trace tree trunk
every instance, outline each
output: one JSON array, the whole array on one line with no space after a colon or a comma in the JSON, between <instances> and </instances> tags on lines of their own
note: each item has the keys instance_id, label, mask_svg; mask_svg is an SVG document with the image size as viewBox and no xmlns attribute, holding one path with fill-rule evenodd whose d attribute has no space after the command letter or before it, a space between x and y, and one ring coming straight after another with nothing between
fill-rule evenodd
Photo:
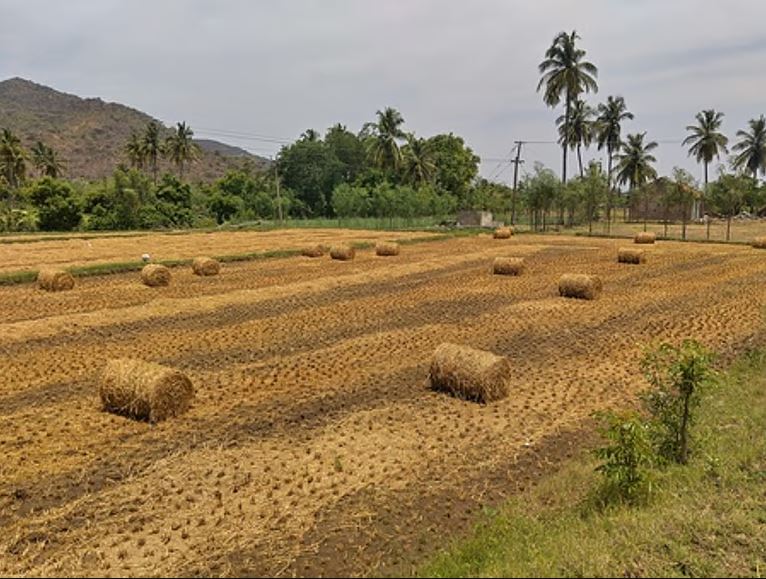
<instances>
[{"instance_id":1,"label":"tree trunk","mask_svg":"<svg viewBox=\"0 0 766 579\"><path fill-rule=\"evenodd\" d=\"M570 113L571 98L567 90L566 101L564 135L563 143L562 147L563 151L562 176L562 183L566 185L567 179L567 152L569 143L568 142L568 133Z\"/></svg>"},{"instance_id":2,"label":"tree trunk","mask_svg":"<svg viewBox=\"0 0 766 579\"><path fill-rule=\"evenodd\" d=\"M684 408L680 432L680 441L679 455L678 459L680 464L686 464L688 459L688 431L689 407L691 392L687 393L684 393Z\"/></svg>"},{"instance_id":3,"label":"tree trunk","mask_svg":"<svg viewBox=\"0 0 766 579\"><path fill-rule=\"evenodd\" d=\"M730 237L731 219L731 215L727 215L727 222L726 241L730 241Z\"/></svg>"},{"instance_id":4,"label":"tree trunk","mask_svg":"<svg viewBox=\"0 0 766 579\"><path fill-rule=\"evenodd\" d=\"M612 165L613 163L612 146L610 142L608 142L607 147L608 158L607 162L608 166L607 177L607 206L606 211L607 231L608 235L611 231L611 219L613 195L612 188Z\"/></svg>"},{"instance_id":5,"label":"tree trunk","mask_svg":"<svg viewBox=\"0 0 766 579\"><path fill-rule=\"evenodd\" d=\"M584 176L583 166L582 159L581 150L581 146L578 142L577 149L578 162L579 166L580 176L582 179Z\"/></svg>"},{"instance_id":6,"label":"tree trunk","mask_svg":"<svg viewBox=\"0 0 766 579\"><path fill-rule=\"evenodd\" d=\"M648 213L649 197L648 192L645 191L644 194L644 232L648 231L647 230Z\"/></svg>"}]
</instances>

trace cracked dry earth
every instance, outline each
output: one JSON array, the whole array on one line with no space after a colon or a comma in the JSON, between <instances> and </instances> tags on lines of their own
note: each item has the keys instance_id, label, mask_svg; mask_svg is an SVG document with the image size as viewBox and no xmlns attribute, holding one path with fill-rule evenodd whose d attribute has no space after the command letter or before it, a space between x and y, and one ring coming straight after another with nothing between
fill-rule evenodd
<instances>
[{"instance_id":1,"label":"cracked dry earth","mask_svg":"<svg viewBox=\"0 0 766 579\"><path fill-rule=\"evenodd\" d=\"M471 527L483 507L525 489L591 440L593 411L631 404L645 384L636 368L643 347L653 340L693 337L722 353L744 351L762 330L766 253L746 247L661 242L648 248L647 265L616 264L616 251L625 241L529 236L497 241L485 236L403 246L401 256L383 258L362 250L351 263L301 257L225 265L220 276L202 279L176 268L170 288L145 288L130 274L81 279L71 293L47 294L27 285L0 289L0 575L63 576L158 575L277 575L328 576L410 572L427 555ZM96 392L98 378L107 357L137 357L177 367L190 375L199 393L189 413L155 426L100 412ZM484 407L427 390L426 377L430 354L443 340L464 343L508 356L514 369L511 397ZM595 303L557 297L557 278L564 272L596 273L604 280L604 293ZM518 278L490 275L494 256L526 256L527 271Z\"/></svg>"}]
</instances>

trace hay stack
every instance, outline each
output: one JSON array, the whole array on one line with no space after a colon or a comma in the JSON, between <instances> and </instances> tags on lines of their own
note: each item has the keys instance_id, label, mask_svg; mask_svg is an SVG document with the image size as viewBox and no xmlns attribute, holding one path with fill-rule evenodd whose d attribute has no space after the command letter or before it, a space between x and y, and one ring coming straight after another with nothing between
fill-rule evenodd
<instances>
[{"instance_id":1,"label":"hay stack","mask_svg":"<svg viewBox=\"0 0 766 579\"><path fill-rule=\"evenodd\" d=\"M489 352L449 343L443 343L435 350L430 369L429 376L430 387L435 390L442 391L463 399L485 403L508 397L511 366L507 359Z\"/></svg>"},{"instance_id":2,"label":"hay stack","mask_svg":"<svg viewBox=\"0 0 766 579\"><path fill-rule=\"evenodd\" d=\"M325 249L319 245L310 247L304 248L301 253L303 256L313 258L322 257L325 253Z\"/></svg>"},{"instance_id":3,"label":"hay stack","mask_svg":"<svg viewBox=\"0 0 766 579\"><path fill-rule=\"evenodd\" d=\"M141 279L144 284L151 287L164 286L169 285L171 276L170 271L166 266L158 264L147 264L141 271Z\"/></svg>"},{"instance_id":4,"label":"hay stack","mask_svg":"<svg viewBox=\"0 0 766 579\"><path fill-rule=\"evenodd\" d=\"M63 270L55 269L44 269L39 271L37 278L37 283L39 288L48 291L63 291L70 290L74 287L75 283L74 277L70 273Z\"/></svg>"},{"instance_id":5,"label":"hay stack","mask_svg":"<svg viewBox=\"0 0 766 579\"><path fill-rule=\"evenodd\" d=\"M656 234L653 232L640 232L635 235L634 242L637 244L654 244L656 240Z\"/></svg>"},{"instance_id":6,"label":"hay stack","mask_svg":"<svg viewBox=\"0 0 766 579\"><path fill-rule=\"evenodd\" d=\"M218 275L220 271L220 264L216 259L208 257L196 257L192 263L192 269L194 274L200 276L209 276Z\"/></svg>"},{"instance_id":7,"label":"hay stack","mask_svg":"<svg viewBox=\"0 0 766 579\"><path fill-rule=\"evenodd\" d=\"M525 265L524 258L518 257L499 257L494 260L493 269L493 274L504 275L511 275L515 276L519 275L524 271Z\"/></svg>"},{"instance_id":8,"label":"hay stack","mask_svg":"<svg viewBox=\"0 0 766 579\"><path fill-rule=\"evenodd\" d=\"M376 255L379 256L395 256L399 255L400 251L400 247L398 243L394 242L378 242L375 247Z\"/></svg>"},{"instance_id":9,"label":"hay stack","mask_svg":"<svg viewBox=\"0 0 766 579\"><path fill-rule=\"evenodd\" d=\"M580 274L564 274L559 281L559 294L564 297L576 298L590 300L596 299L602 291L602 283L599 277L594 275Z\"/></svg>"},{"instance_id":10,"label":"hay stack","mask_svg":"<svg viewBox=\"0 0 766 579\"><path fill-rule=\"evenodd\" d=\"M636 248L618 248L618 263L635 264L642 264L646 262L646 254L645 250Z\"/></svg>"},{"instance_id":11,"label":"hay stack","mask_svg":"<svg viewBox=\"0 0 766 579\"><path fill-rule=\"evenodd\" d=\"M355 250L352 246L345 245L331 247L330 252L331 258L335 260L339 260L343 261L350 260L354 259L355 255Z\"/></svg>"},{"instance_id":12,"label":"hay stack","mask_svg":"<svg viewBox=\"0 0 766 579\"><path fill-rule=\"evenodd\" d=\"M757 237L753 240L752 245L752 247L755 248L762 249L766 249L766 237Z\"/></svg>"},{"instance_id":13,"label":"hay stack","mask_svg":"<svg viewBox=\"0 0 766 579\"><path fill-rule=\"evenodd\" d=\"M151 422L158 422L185 412L189 408L194 397L194 388L188 377L179 371L156 364L134 359L121 358L108 361L103 373L99 389L99 393L104 410L139 420L147 420Z\"/></svg>"},{"instance_id":14,"label":"hay stack","mask_svg":"<svg viewBox=\"0 0 766 579\"><path fill-rule=\"evenodd\" d=\"M493 237L496 239L507 239L511 238L512 234L512 229L509 227L500 227L494 230Z\"/></svg>"}]
</instances>

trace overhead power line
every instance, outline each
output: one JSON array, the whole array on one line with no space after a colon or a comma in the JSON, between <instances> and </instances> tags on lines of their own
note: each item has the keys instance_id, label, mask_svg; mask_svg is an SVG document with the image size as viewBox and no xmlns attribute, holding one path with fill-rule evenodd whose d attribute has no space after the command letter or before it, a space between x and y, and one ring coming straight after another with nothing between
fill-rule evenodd
<instances>
[{"instance_id":1,"label":"overhead power line","mask_svg":"<svg viewBox=\"0 0 766 579\"><path fill-rule=\"evenodd\" d=\"M290 139L265 135L255 133L251 133L221 129L215 129L199 127L195 127L195 133L202 133L215 136L221 136L245 140L265 142L277 144L288 144L294 141L294 139Z\"/></svg>"}]
</instances>

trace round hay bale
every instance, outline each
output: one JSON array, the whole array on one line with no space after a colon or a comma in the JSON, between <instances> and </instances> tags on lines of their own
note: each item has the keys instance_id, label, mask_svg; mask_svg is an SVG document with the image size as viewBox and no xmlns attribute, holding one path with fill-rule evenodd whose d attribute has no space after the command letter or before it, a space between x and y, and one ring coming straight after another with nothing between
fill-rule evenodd
<instances>
[{"instance_id":1,"label":"round hay bale","mask_svg":"<svg viewBox=\"0 0 766 579\"><path fill-rule=\"evenodd\" d=\"M524 258L518 257L499 257L494 259L493 270L493 274L504 275L508 275L519 276L524 270L525 266L525 262Z\"/></svg>"},{"instance_id":2,"label":"round hay bale","mask_svg":"<svg viewBox=\"0 0 766 579\"><path fill-rule=\"evenodd\" d=\"M164 286L169 285L171 277L170 271L166 266L158 264L147 264L141 271L141 279L144 284L151 287Z\"/></svg>"},{"instance_id":3,"label":"round hay bale","mask_svg":"<svg viewBox=\"0 0 766 579\"><path fill-rule=\"evenodd\" d=\"M565 274L560 277L558 288L560 295L564 297L576 298L590 300L596 299L602 291L602 283L599 277L594 275L580 274Z\"/></svg>"},{"instance_id":4,"label":"round hay bale","mask_svg":"<svg viewBox=\"0 0 766 579\"><path fill-rule=\"evenodd\" d=\"M104 410L138 420L158 422L185 412L189 408L194 397L194 388L189 378L182 372L153 363L135 359L121 358L109 360L104 370L99 388L99 394Z\"/></svg>"},{"instance_id":5,"label":"round hay bale","mask_svg":"<svg viewBox=\"0 0 766 579\"><path fill-rule=\"evenodd\" d=\"M350 260L354 259L355 255L355 250L352 246L345 245L331 247L330 252L331 258L334 260L339 260L343 261Z\"/></svg>"},{"instance_id":6,"label":"round hay bale","mask_svg":"<svg viewBox=\"0 0 766 579\"><path fill-rule=\"evenodd\" d=\"M752 242L752 247L755 248L762 249L766 249L766 237L756 237Z\"/></svg>"},{"instance_id":7,"label":"round hay bale","mask_svg":"<svg viewBox=\"0 0 766 579\"><path fill-rule=\"evenodd\" d=\"M303 256L313 258L322 257L325 253L325 249L320 245L304 248L301 253Z\"/></svg>"},{"instance_id":8,"label":"round hay bale","mask_svg":"<svg viewBox=\"0 0 766 579\"><path fill-rule=\"evenodd\" d=\"M400 252L400 247L398 243L394 242L385 242L384 241L376 243L375 250L377 256L398 256Z\"/></svg>"},{"instance_id":9,"label":"round hay bale","mask_svg":"<svg viewBox=\"0 0 766 579\"><path fill-rule=\"evenodd\" d=\"M442 391L462 399L485 403L508 397L511 366L507 359L489 352L450 343L443 343L435 350L430 368L429 377L430 386L433 390Z\"/></svg>"},{"instance_id":10,"label":"round hay bale","mask_svg":"<svg viewBox=\"0 0 766 579\"><path fill-rule=\"evenodd\" d=\"M640 232L635 235L634 240L635 244L654 244L656 240L656 234L653 232Z\"/></svg>"},{"instance_id":11,"label":"round hay bale","mask_svg":"<svg viewBox=\"0 0 766 579\"><path fill-rule=\"evenodd\" d=\"M48 291L64 291L73 289L75 282L74 278L69 272L58 269L44 269L39 271L37 278L37 283L39 288Z\"/></svg>"},{"instance_id":12,"label":"round hay bale","mask_svg":"<svg viewBox=\"0 0 766 579\"><path fill-rule=\"evenodd\" d=\"M636 248L618 248L618 263L635 264L642 264L646 262L646 254L645 250Z\"/></svg>"},{"instance_id":13,"label":"round hay bale","mask_svg":"<svg viewBox=\"0 0 766 579\"><path fill-rule=\"evenodd\" d=\"M498 239L507 239L511 238L512 234L512 229L509 227L500 227L495 230L493 234L493 238Z\"/></svg>"},{"instance_id":14,"label":"round hay bale","mask_svg":"<svg viewBox=\"0 0 766 579\"><path fill-rule=\"evenodd\" d=\"M220 271L220 265L218 261L209 257L196 257L192 263L192 269L194 274L200 276L209 276L218 275Z\"/></svg>"}]
</instances>

